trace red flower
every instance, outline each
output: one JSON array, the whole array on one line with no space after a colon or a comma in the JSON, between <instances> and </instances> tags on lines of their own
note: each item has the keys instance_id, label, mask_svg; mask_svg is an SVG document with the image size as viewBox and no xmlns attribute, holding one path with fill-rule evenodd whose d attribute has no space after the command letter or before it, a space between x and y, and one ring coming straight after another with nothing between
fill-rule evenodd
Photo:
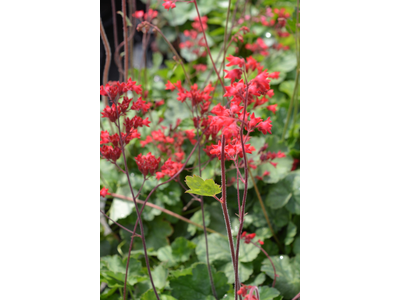
<instances>
[{"instance_id":1,"label":"red flower","mask_svg":"<svg viewBox=\"0 0 400 300\"><path fill-rule=\"evenodd\" d=\"M225 77L223 78L227 78L231 79L231 83L233 83L234 80L237 79L239 80L241 78L242 74L242 70L240 69L234 69L230 71L226 70L223 71L227 73Z\"/></svg>"},{"instance_id":2,"label":"red flower","mask_svg":"<svg viewBox=\"0 0 400 300\"><path fill-rule=\"evenodd\" d=\"M130 91L134 91L135 93L140 94L142 93L142 90L141 85L135 85L136 83L136 81L132 81L132 80L130 77L124 87L124 92Z\"/></svg>"},{"instance_id":3,"label":"red flower","mask_svg":"<svg viewBox=\"0 0 400 300\"><path fill-rule=\"evenodd\" d=\"M115 122L117 119L117 112L115 104L111 104L113 105L111 107L107 106L104 109L102 113L102 117L105 118L105 117L110 119L109 120L112 122Z\"/></svg>"},{"instance_id":4,"label":"red flower","mask_svg":"<svg viewBox=\"0 0 400 300\"><path fill-rule=\"evenodd\" d=\"M271 121L269 116L268 119L266 121L262 122L261 123L257 125L257 127L263 134L267 134L267 131L269 134L273 134L272 133L271 131L272 127Z\"/></svg>"},{"instance_id":5,"label":"red flower","mask_svg":"<svg viewBox=\"0 0 400 300\"><path fill-rule=\"evenodd\" d=\"M175 86L168 80L166 85L164 86L166 86L166 90L169 90L174 91L175 90Z\"/></svg>"},{"instance_id":6,"label":"red flower","mask_svg":"<svg viewBox=\"0 0 400 300\"><path fill-rule=\"evenodd\" d=\"M147 155L143 156L140 153L135 159L136 163L137 163L139 170L144 176L147 176L148 174L153 175L158 168L161 158L156 159L156 157L149 152Z\"/></svg>"},{"instance_id":7,"label":"red flower","mask_svg":"<svg viewBox=\"0 0 400 300\"><path fill-rule=\"evenodd\" d=\"M276 72L274 72L270 73L268 77L272 79L278 79L280 74L280 72L278 71Z\"/></svg>"},{"instance_id":8,"label":"red flower","mask_svg":"<svg viewBox=\"0 0 400 300\"><path fill-rule=\"evenodd\" d=\"M244 239L244 242L247 244L249 244L251 241L256 235L256 233L252 233L248 234L246 233L248 232L244 231L241 236L241 239Z\"/></svg>"},{"instance_id":9,"label":"red flower","mask_svg":"<svg viewBox=\"0 0 400 300\"><path fill-rule=\"evenodd\" d=\"M100 191L100 196L105 197L107 196L105 195L110 195L110 193L109 193L107 188L103 187Z\"/></svg>"},{"instance_id":10,"label":"red flower","mask_svg":"<svg viewBox=\"0 0 400 300\"><path fill-rule=\"evenodd\" d=\"M101 131L101 136L100 136L101 138L100 145L102 144L106 144L110 142L109 138L109 134L108 131Z\"/></svg>"},{"instance_id":11,"label":"red flower","mask_svg":"<svg viewBox=\"0 0 400 300\"><path fill-rule=\"evenodd\" d=\"M161 168L161 172L157 172L156 177L158 180L166 175L167 175L171 177L175 175L176 173L180 171L183 166L183 164L181 163L172 161L170 157L164 164Z\"/></svg>"},{"instance_id":12,"label":"red flower","mask_svg":"<svg viewBox=\"0 0 400 300\"><path fill-rule=\"evenodd\" d=\"M144 11L137 11L133 14L131 15L134 17L140 19L144 16Z\"/></svg>"},{"instance_id":13,"label":"red flower","mask_svg":"<svg viewBox=\"0 0 400 300\"><path fill-rule=\"evenodd\" d=\"M165 3L162 4L166 10L167 9L169 12L169 9L172 9L176 7L175 3L172 1L167 0L163 0Z\"/></svg>"},{"instance_id":14,"label":"red flower","mask_svg":"<svg viewBox=\"0 0 400 300\"><path fill-rule=\"evenodd\" d=\"M243 67L243 66L245 63L244 59L237 57L235 57L231 55L230 55L227 57L226 58L229 62L230 63L225 66L231 66L238 65L239 68Z\"/></svg>"},{"instance_id":15,"label":"red flower","mask_svg":"<svg viewBox=\"0 0 400 300\"><path fill-rule=\"evenodd\" d=\"M277 109L277 105L279 104L273 104L275 105L270 105L266 107L267 109L271 111L275 114Z\"/></svg>"}]
</instances>

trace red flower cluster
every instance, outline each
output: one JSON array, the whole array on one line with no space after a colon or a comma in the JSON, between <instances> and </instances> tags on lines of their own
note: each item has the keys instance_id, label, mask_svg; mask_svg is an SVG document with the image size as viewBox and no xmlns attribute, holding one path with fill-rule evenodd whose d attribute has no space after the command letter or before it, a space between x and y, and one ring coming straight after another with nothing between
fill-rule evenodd
<instances>
[{"instance_id":1,"label":"red flower cluster","mask_svg":"<svg viewBox=\"0 0 400 300\"><path fill-rule=\"evenodd\" d=\"M132 16L141 20L142 21L144 20L150 22L155 18L157 17L158 13L159 12L150 8L148 12L146 14L145 12L141 10L142 11L136 11Z\"/></svg>"},{"instance_id":2,"label":"red flower cluster","mask_svg":"<svg viewBox=\"0 0 400 300\"><path fill-rule=\"evenodd\" d=\"M248 235L246 231L244 231L241 236L241 240L242 238L246 244L252 243L251 242L251 241L256 235L256 233L249 233ZM258 243L262 245L264 244L264 242L260 240L258 240Z\"/></svg>"},{"instance_id":3,"label":"red flower cluster","mask_svg":"<svg viewBox=\"0 0 400 300\"><path fill-rule=\"evenodd\" d=\"M170 157L164 164L161 168L161 172L157 172L156 174L156 178L159 179L163 178L166 174L167 175L171 177L175 175L177 173L182 169L183 165L182 163L172 161Z\"/></svg>"},{"instance_id":4,"label":"red flower cluster","mask_svg":"<svg viewBox=\"0 0 400 300\"><path fill-rule=\"evenodd\" d=\"M148 104L139 97L137 101L133 101L132 106L130 106L133 99L126 96L124 96L122 102L118 101L119 97L128 91L132 91L138 94L142 93L142 88L129 78L127 83L112 82L112 84L108 84L104 87L100 86L100 94L109 96L114 103L110 106L105 107L102 113L102 118L107 118L112 122L116 124L117 119L121 116L125 116L131 110L139 111L145 114L149 109L152 104ZM115 163L122 153L122 147L129 144L132 139L142 137L138 131L137 128L145 126L149 127L149 118L143 119L137 115L132 118L125 117L124 120L125 132L121 132L121 140L118 134L110 135L108 131L102 131L100 137L101 138L100 145L101 145L100 152L102 157ZM106 145L110 143L113 145Z\"/></svg>"},{"instance_id":5,"label":"red flower cluster","mask_svg":"<svg viewBox=\"0 0 400 300\"><path fill-rule=\"evenodd\" d=\"M196 83L192 85L189 91L182 87L181 81L177 81L174 85L168 79L166 86L166 90L170 90L172 91L176 89L178 90L178 95L177 100L184 103L187 99L191 100L192 107L200 104L201 113L202 115L208 111L211 103L210 101L211 97L210 94L214 89L210 83L201 91Z\"/></svg>"},{"instance_id":6,"label":"red flower cluster","mask_svg":"<svg viewBox=\"0 0 400 300\"><path fill-rule=\"evenodd\" d=\"M258 53L264 56L268 56L270 52L266 51L268 48L268 47L265 43L262 38L257 38L256 42L253 44L247 44L246 43L245 48L253 52L254 53Z\"/></svg>"},{"instance_id":7,"label":"red flower cluster","mask_svg":"<svg viewBox=\"0 0 400 300\"><path fill-rule=\"evenodd\" d=\"M173 1L169 0L162 0L166 3L161 4L165 7L163 8L167 9L169 12L169 9L172 9L176 7L175 1L171 0Z\"/></svg>"},{"instance_id":8,"label":"red flower cluster","mask_svg":"<svg viewBox=\"0 0 400 300\"><path fill-rule=\"evenodd\" d=\"M107 96L109 97L111 101L115 102L116 99L120 96L128 91L133 91L138 94L142 94L142 90L141 85L135 85L137 81L133 81L129 78L127 83L121 82L123 83L115 82L108 83L104 86L100 86L100 95Z\"/></svg>"},{"instance_id":9,"label":"red flower cluster","mask_svg":"<svg viewBox=\"0 0 400 300\"><path fill-rule=\"evenodd\" d=\"M207 53L204 47L206 47L206 44L203 36L199 19L197 16L192 24L192 28L194 29L188 30L184 30L184 36L188 38L186 41L180 43L179 46L182 49L186 48L194 54L199 57L204 57L208 54ZM208 20L207 16L204 16L201 18L204 30L208 29L207 28L207 24L206 23Z\"/></svg>"},{"instance_id":10,"label":"red flower cluster","mask_svg":"<svg viewBox=\"0 0 400 300\"><path fill-rule=\"evenodd\" d=\"M242 284L242 287L238 290L237 294L240 295L245 296L244 299L245 300L259 300L255 295L254 297L253 293L256 288L255 286L247 286Z\"/></svg>"},{"instance_id":11,"label":"red flower cluster","mask_svg":"<svg viewBox=\"0 0 400 300\"><path fill-rule=\"evenodd\" d=\"M110 193L109 193L107 188L103 187L100 191L100 196L105 197L107 196L105 195L110 195Z\"/></svg>"},{"instance_id":12,"label":"red flower cluster","mask_svg":"<svg viewBox=\"0 0 400 300\"><path fill-rule=\"evenodd\" d=\"M166 135L166 131L168 128L162 125L160 129L152 131L150 135L146 137L146 140L140 142L141 146L143 147L150 143L155 144L158 149L168 157L172 157L173 154L178 162L183 160L185 156L183 151L182 146L185 140L185 135L190 140L192 144L196 144L195 135L193 130L177 131L178 126L180 123L179 118L175 127L170 126L168 135Z\"/></svg>"},{"instance_id":13,"label":"red flower cluster","mask_svg":"<svg viewBox=\"0 0 400 300\"><path fill-rule=\"evenodd\" d=\"M150 152L146 155L139 154L136 158L135 156L135 160L138 166L140 172L145 176L149 175L147 174L153 175L158 168L161 158L156 159L156 157Z\"/></svg>"}]
</instances>

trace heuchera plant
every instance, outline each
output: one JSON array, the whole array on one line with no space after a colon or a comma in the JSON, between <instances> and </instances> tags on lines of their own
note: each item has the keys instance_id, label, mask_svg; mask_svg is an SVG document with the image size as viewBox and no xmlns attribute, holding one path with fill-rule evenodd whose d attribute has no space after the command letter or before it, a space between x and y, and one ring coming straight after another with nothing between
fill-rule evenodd
<instances>
[{"instance_id":1,"label":"heuchera plant","mask_svg":"<svg viewBox=\"0 0 400 300\"><path fill-rule=\"evenodd\" d=\"M266 118L257 117L255 111L259 109L266 109L272 114L276 113L278 104L269 103L275 92L270 87L271 80L279 78L281 72L268 70L251 56L244 58L232 55L225 56L226 50L236 42L242 42L249 29L243 25L229 40L225 39L223 51L225 61L218 70L211 54L206 35L208 17L200 15L197 1L162 1L163 10L171 11L179 5L194 5L197 14L190 30L185 30L184 35L189 39L179 45L180 49L187 48L198 57L208 56L218 80L214 83L210 81L203 88L192 82L178 53L161 31L152 21L157 18L158 12L151 9L134 12L133 16L141 21L137 29L145 34L152 30L160 33L173 52L175 61L182 67L185 75L185 81L166 82L165 91L177 92L176 101L190 108L194 130L179 130L181 120L177 120L175 126L163 127L161 118L156 125L149 118L149 112L157 109L164 104L164 100L154 101L148 99L148 94L141 85L127 76L127 64L123 82L110 82L100 87L100 93L109 103L102 112L102 118L108 119L111 125L112 131L103 130L100 134L100 157L112 164L126 176L137 215L137 219L132 231L113 221L113 222L132 235L127 258L123 297L127 299L127 282L130 258L134 239L141 239L149 279L156 298L160 299L152 275L147 248L142 212L156 190L161 186L173 181L178 182L194 200L200 202L203 216L203 225L206 244L208 273L214 299L219 299L215 287L209 260L206 228L204 220L204 197L213 197L220 205L226 226L234 275L234 299L261 300L257 286L242 285L239 278L239 256L241 243L250 244L260 249L270 261L274 271L273 288L277 277L275 267L267 252L261 246L264 242L259 239L255 243L256 234L243 231L250 169L255 169L262 164L268 163L277 168L278 159L285 157L286 153L269 151L267 143L257 152L251 141L252 134L258 131L265 135L273 135L273 126L270 116ZM152 144L164 155L158 156L148 152L139 153L134 159L138 169L143 174L141 187L135 194L127 162L127 148L134 139L139 140L142 147ZM289 34L285 28L289 14L283 9L273 9L267 8L266 13L260 16L254 16L252 21L275 29L281 38ZM236 236L233 236L228 206L233 200L227 197L227 185L236 185L239 227ZM219 185L211 179L201 179L202 168L212 160L218 160L220 164L221 181ZM246 43L245 48L255 54L268 55L268 46L259 38L253 43ZM147 195L141 209L137 204L144 184L152 177L160 182ZM215 104L214 94L218 84L224 92L222 102ZM183 170L193 171L192 176L186 176L186 186L180 181L179 176ZM197 150L197 165L188 169L187 164ZM150 127L151 123L156 128L144 137L141 133L141 128ZM187 138L193 146L190 152L185 153L183 143ZM198 72L205 72L208 65L198 64L192 67ZM110 195L109 188L103 187L99 193L103 197ZM289 48L279 43L272 46L276 49L284 51ZM266 171L260 176L255 176L259 181L271 173ZM228 178L227 173L231 170L235 170L236 175ZM209 159L202 165L201 158L205 154ZM220 76L223 69L228 84ZM247 16L238 20L238 24L244 23ZM255 154L252 159L247 159L247 154ZM126 33L126 21L124 17L124 28ZM239 185L244 185L241 194ZM123 13L126 17L126 6ZM140 235L136 232L140 227Z\"/></svg>"}]
</instances>

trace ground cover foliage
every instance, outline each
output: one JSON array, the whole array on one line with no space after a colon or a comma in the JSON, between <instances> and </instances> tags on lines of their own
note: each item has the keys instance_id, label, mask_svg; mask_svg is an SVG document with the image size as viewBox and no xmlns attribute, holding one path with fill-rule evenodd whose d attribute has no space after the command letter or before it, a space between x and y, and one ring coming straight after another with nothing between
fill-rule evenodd
<instances>
[{"instance_id":1,"label":"ground cover foliage","mask_svg":"<svg viewBox=\"0 0 400 300\"><path fill-rule=\"evenodd\" d=\"M148 9L144 12L135 11L130 5L126 9L127 38L134 29L142 32L144 45L149 42L149 33L156 35L152 63L136 70L128 60L128 69L124 68L124 46L115 60L119 60L123 85L114 96L111 87L119 86L113 81L103 87L101 130L102 148L100 163L101 212L100 237L100 299L180 300L245 299L274 300L298 298L300 290L300 94L299 76L300 15L298 1L212 1L182 2L164 1L147 1ZM215 68L219 71L225 87L235 87L241 79L245 88L240 92L246 97L236 101L243 106L235 118L233 132L228 132L225 118L221 127L210 131L210 123L202 128L201 122L217 122L227 108L233 111L233 104L237 96L222 87ZM138 117L134 126L128 126L123 111L125 96ZM270 74L262 80L269 86L250 98L249 86L256 84L260 74ZM123 109L116 112L121 121L112 120L112 107L108 101ZM232 260L232 245L236 246L239 237L239 255ZM222 156L221 142L228 147ZM137 209L144 207L139 221ZM135 230L137 236L133 239L131 231ZM113 153L120 146L122 153ZM243 203L245 197L245 210L240 211ZM150 268L153 284L148 275ZM132 192L135 197L136 205L132 200ZM230 220L227 228L227 215Z\"/></svg>"}]
</instances>

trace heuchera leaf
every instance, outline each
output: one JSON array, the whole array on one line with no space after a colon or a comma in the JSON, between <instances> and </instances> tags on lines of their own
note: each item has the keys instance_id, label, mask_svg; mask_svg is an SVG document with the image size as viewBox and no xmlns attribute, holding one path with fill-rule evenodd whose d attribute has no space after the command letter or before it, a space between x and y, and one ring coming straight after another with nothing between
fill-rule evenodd
<instances>
[{"instance_id":1,"label":"heuchera leaf","mask_svg":"<svg viewBox=\"0 0 400 300\"><path fill-rule=\"evenodd\" d=\"M186 176L186 183L190 189L185 192L188 193L204 196L214 196L217 194L221 193L221 189L219 185L218 185L211 179L204 180L200 177L195 175L193 177L191 176Z\"/></svg>"},{"instance_id":2,"label":"heuchera leaf","mask_svg":"<svg viewBox=\"0 0 400 300\"><path fill-rule=\"evenodd\" d=\"M170 279L170 286L172 290L171 295L177 299L205 300L213 299L209 277L207 267L207 265L203 263L198 263L193 265L192 274L175 278ZM217 295L219 300L225 295L231 286L227 282L227 278L223 272L215 272L214 268L212 268L212 274Z\"/></svg>"}]
</instances>

